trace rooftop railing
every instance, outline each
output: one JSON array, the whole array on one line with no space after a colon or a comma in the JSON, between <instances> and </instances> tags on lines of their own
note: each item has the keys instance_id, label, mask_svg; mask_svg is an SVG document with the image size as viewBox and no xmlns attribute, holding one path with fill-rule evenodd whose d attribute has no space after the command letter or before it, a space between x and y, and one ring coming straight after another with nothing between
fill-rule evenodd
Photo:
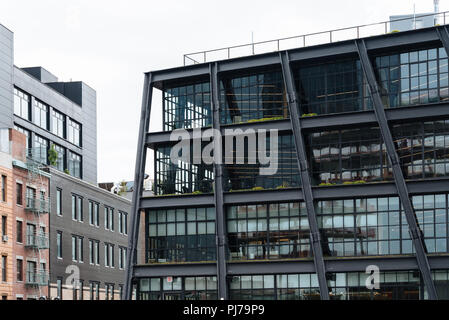
<instances>
[{"instance_id":1,"label":"rooftop railing","mask_svg":"<svg viewBox=\"0 0 449 320\"><path fill-rule=\"evenodd\" d=\"M391 33L400 32L397 30L390 30L391 24L403 21L411 21L414 29L419 29L415 21L420 18L433 17L433 25L446 24L446 17L449 11L445 12L426 14L375 23L337 29L295 36L270 40L239 45L185 54L184 53L183 60L184 66L221 60L284 50L311 46L367 37Z\"/></svg>"}]
</instances>

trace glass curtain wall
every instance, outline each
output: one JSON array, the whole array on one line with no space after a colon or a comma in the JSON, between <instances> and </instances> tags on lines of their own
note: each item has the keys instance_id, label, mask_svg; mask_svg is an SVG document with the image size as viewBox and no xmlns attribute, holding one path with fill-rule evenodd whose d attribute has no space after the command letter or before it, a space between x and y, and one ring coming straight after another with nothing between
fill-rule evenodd
<instances>
[{"instance_id":1,"label":"glass curtain wall","mask_svg":"<svg viewBox=\"0 0 449 320\"><path fill-rule=\"evenodd\" d=\"M151 278L141 278L138 284L138 300L217 300L217 281L215 276L209 277L173 277Z\"/></svg>"},{"instance_id":2,"label":"glass curtain wall","mask_svg":"<svg viewBox=\"0 0 449 320\"><path fill-rule=\"evenodd\" d=\"M216 260L215 230L215 208L181 208L183 209L162 210L151 210L147 212L148 230L148 240L147 244L148 252L148 263L177 263L199 261L212 261Z\"/></svg>"},{"instance_id":3,"label":"glass curtain wall","mask_svg":"<svg viewBox=\"0 0 449 320\"><path fill-rule=\"evenodd\" d=\"M225 124L282 119L288 117L288 107L282 74L281 70L276 69L274 70L249 72L238 76L233 75L223 75L220 79L220 105L222 106L221 113L221 123Z\"/></svg>"}]
</instances>

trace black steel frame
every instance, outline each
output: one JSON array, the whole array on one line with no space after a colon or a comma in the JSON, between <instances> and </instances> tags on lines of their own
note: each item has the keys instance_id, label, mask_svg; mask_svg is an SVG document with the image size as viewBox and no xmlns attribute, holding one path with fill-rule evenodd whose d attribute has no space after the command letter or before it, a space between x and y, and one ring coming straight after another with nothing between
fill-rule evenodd
<instances>
[{"instance_id":1,"label":"black steel frame","mask_svg":"<svg viewBox=\"0 0 449 320\"><path fill-rule=\"evenodd\" d=\"M449 34L447 25L361 39L258 55L156 71L145 74L135 171L135 186L130 225L129 243L124 298L131 299L133 279L137 278L167 275L218 275L219 298L227 298L226 276L242 274L317 272L319 276L321 296L325 299L327 294L326 272L364 271L367 265L376 264L383 270L420 270L431 300L437 298L431 275L431 269L445 269L449 263L449 255L427 255L410 199L410 194L426 194L448 191L449 178L439 178L405 182L399 166L388 123L416 119L449 118L448 103L440 103L387 110L383 108L368 53L400 47L410 48L418 44L442 44L449 54ZM353 186L311 187L307 182L307 164L302 158L303 152L297 152L298 162L306 183L300 188L251 192L223 192L222 185L216 180L221 180L221 166L215 166L215 194L171 196L142 198L142 187L147 149L170 141L170 132L148 133L153 87L161 89L164 81L202 76L210 76L212 94L213 128L223 132L225 126L219 123L218 73L279 64L283 67L284 79L289 95L290 119L259 123L230 125L232 126L271 129L294 132L297 151L303 150L303 131L354 125L376 124L380 127L394 171L395 183L390 182ZM224 206L230 204L304 200L307 204L309 223L313 228L313 201L321 199L340 199L356 197L383 196L381 195L398 195L405 209L407 219L414 241L416 256L386 257L375 257L331 259L319 256L319 237L316 231L311 230L314 247L314 260L306 259L291 261L247 262L226 262ZM141 210L162 207L215 206L217 211L217 263L178 265L137 265L137 245ZM299 118L294 86L289 64L310 59L328 59L341 55L359 56L375 107L372 111L354 112L343 114L319 116L311 118Z\"/></svg>"}]
</instances>

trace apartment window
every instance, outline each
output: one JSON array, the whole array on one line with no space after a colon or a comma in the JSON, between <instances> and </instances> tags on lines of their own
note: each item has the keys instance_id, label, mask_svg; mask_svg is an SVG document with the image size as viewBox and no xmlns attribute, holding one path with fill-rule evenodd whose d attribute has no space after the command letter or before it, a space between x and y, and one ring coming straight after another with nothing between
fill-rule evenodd
<instances>
[{"instance_id":1,"label":"apartment window","mask_svg":"<svg viewBox=\"0 0 449 320\"><path fill-rule=\"evenodd\" d=\"M23 260L21 259L17 259L16 262L17 277L17 281L23 282Z\"/></svg>"},{"instance_id":2,"label":"apartment window","mask_svg":"<svg viewBox=\"0 0 449 320\"><path fill-rule=\"evenodd\" d=\"M2 201L4 202L8 201L6 200L7 198L7 177L4 175L3 174L1 178L2 186Z\"/></svg>"},{"instance_id":3,"label":"apartment window","mask_svg":"<svg viewBox=\"0 0 449 320\"><path fill-rule=\"evenodd\" d=\"M34 99L33 102L33 123L44 129L48 130L48 121L49 109L48 105L47 105L36 99Z\"/></svg>"},{"instance_id":4,"label":"apartment window","mask_svg":"<svg viewBox=\"0 0 449 320\"><path fill-rule=\"evenodd\" d=\"M72 220L83 222L83 208L82 203L83 205L82 197L72 194Z\"/></svg>"},{"instance_id":5,"label":"apartment window","mask_svg":"<svg viewBox=\"0 0 449 320\"><path fill-rule=\"evenodd\" d=\"M119 224L119 232L125 235L127 235L127 226L128 214L125 212L119 211L119 218L118 222Z\"/></svg>"},{"instance_id":6,"label":"apartment window","mask_svg":"<svg viewBox=\"0 0 449 320\"><path fill-rule=\"evenodd\" d=\"M77 154L70 151L69 152L68 164L68 168L70 175L71 175L78 178L81 178L81 156Z\"/></svg>"},{"instance_id":7,"label":"apartment window","mask_svg":"<svg viewBox=\"0 0 449 320\"><path fill-rule=\"evenodd\" d=\"M75 121L71 119L69 119L68 122L68 141L78 146L81 146L81 125Z\"/></svg>"},{"instance_id":8,"label":"apartment window","mask_svg":"<svg viewBox=\"0 0 449 320\"><path fill-rule=\"evenodd\" d=\"M83 280L79 280L79 291L80 289L79 296L79 300L84 300L84 282Z\"/></svg>"},{"instance_id":9,"label":"apartment window","mask_svg":"<svg viewBox=\"0 0 449 320\"><path fill-rule=\"evenodd\" d=\"M23 205L23 185L20 183L16 183L16 204L19 205Z\"/></svg>"},{"instance_id":10,"label":"apartment window","mask_svg":"<svg viewBox=\"0 0 449 320\"><path fill-rule=\"evenodd\" d=\"M48 140L44 138L37 135L35 135L33 150L32 151L32 155L31 155L34 160L39 162L43 164L47 164L48 147L49 145Z\"/></svg>"},{"instance_id":11,"label":"apartment window","mask_svg":"<svg viewBox=\"0 0 449 320\"><path fill-rule=\"evenodd\" d=\"M56 163L54 167L59 170L63 172L65 168L66 150L65 148L61 146L56 144L52 144L52 146L56 152L57 154L57 156Z\"/></svg>"},{"instance_id":12,"label":"apartment window","mask_svg":"<svg viewBox=\"0 0 449 320\"><path fill-rule=\"evenodd\" d=\"M52 133L62 138L65 138L65 115L53 109L52 110L51 114L52 128Z\"/></svg>"},{"instance_id":13,"label":"apartment window","mask_svg":"<svg viewBox=\"0 0 449 320\"><path fill-rule=\"evenodd\" d=\"M6 236L7 234L7 216L2 216L2 236Z\"/></svg>"},{"instance_id":14,"label":"apartment window","mask_svg":"<svg viewBox=\"0 0 449 320\"><path fill-rule=\"evenodd\" d=\"M30 95L16 88L14 88L14 114L19 116L27 120L31 120L30 118L30 114L31 100Z\"/></svg>"},{"instance_id":15,"label":"apartment window","mask_svg":"<svg viewBox=\"0 0 449 320\"><path fill-rule=\"evenodd\" d=\"M16 241L19 243L23 243L23 222L17 220L16 223Z\"/></svg>"},{"instance_id":16,"label":"apartment window","mask_svg":"<svg viewBox=\"0 0 449 320\"><path fill-rule=\"evenodd\" d=\"M57 278L57 297L61 300L63 299L62 294L62 278Z\"/></svg>"},{"instance_id":17,"label":"apartment window","mask_svg":"<svg viewBox=\"0 0 449 320\"><path fill-rule=\"evenodd\" d=\"M105 266L113 268L114 266L114 246L113 244L105 243L104 245L105 251L104 249L105 255Z\"/></svg>"},{"instance_id":18,"label":"apartment window","mask_svg":"<svg viewBox=\"0 0 449 320\"><path fill-rule=\"evenodd\" d=\"M374 65L382 99L386 108L390 108L420 104L432 103L449 100L448 65L448 59L447 54L444 48L431 48L417 51L400 52L376 57Z\"/></svg>"},{"instance_id":19,"label":"apartment window","mask_svg":"<svg viewBox=\"0 0 449 320\"><path fill-rule=\"evenodd\" d=\"M98 214L99 204L93 201L89 201L89 223L92 225L99 226L99 218Z\"/></svg>"},{"instance_id":20,"label":"apartment window","mask_svg":"<svg viewBox=\"0 0 449 320\"><path fill-rule=\"evenodd\" d=\"M29 208L35 208L36 195L36 191L35 189L30 187L26 187L26 207Z\"/></svg>"},{"instance_id":21,"label":"apartment window","mask_svg":"<svg viewBox=\"0 0 449 320\"><path fill-rule=\"evenodd\" d=\"M93 239L89 240L89 260L90 264L95 265L93 264L99 265L99 258L100 260L99 253L99 241L97 240L91 240Z\"/></svg>"},{"instance_id":22,"label":"apartment window","mask_svg":"<svg viewBox=\"0 0 449 320\"><path fill-rule=\"evenodd\" d=\"M148 227L148 246L149 250L148 254L149 262L153 263L158 262L162 263L167 262L171 262L212 261L216 260L215 231L215 208L180 208L175 210L152 210L147 213Z\"/></svg>"},{"instance_id":23,"label":"apartment window","mask_svg":"<svg viewBox=\"0 0 449 320\"><path fill-rule=\"evenodd\" d=\"M114 231L114 209L109 207L104 206L105 225L105 229L107 230Z\"/></svg>"},{"instance_id":24,"label":"apartment window","mask_svg":"<svg viewBox=\"0 0 449 320\"><path fill-rule=\"evenodd\" d=\"M90 300L99 300L99 286L100 286L99 282L90 282Z\"/></svg>"},{"instance_id":25,"label":"apartment window","mask_svg":"<svg viewBox=\"0 0 449 320\"><path fill-rule=\"evenodd\" d=\"M119 285L119 299L122 300L123 298L123 285Z\"/></svg>"},{"instance_id":26,"label":"apartment window","mask_svg":"<svg viewBox=\"0 0 449 320\"><path fill-rule=\"evenodd\" d=\"M27 149L31 147L32 144L30 131L19 126L15 125L14 124L14 129L20 132L26 136L26 147Z\"/></svg>"},{"instance_id":27,"label":"apartment window","mask_svg":"<svg viewBox=\"0 0 449 320\"><path fill-rule=\"evenodd\" d=\"M82 263L83 261L83 237L75 235L72 235L72 259L73 261Z\"/></svg>"},{"instance_id":28,"label":"apartment window","mask_svg":"<svg viewBox=\"0 0 449 320\"><path fill-rule=\"evenodd\" d=\"M126 267L126 260L127 248L123 247L119 247L119 268L121 269L125 269Z\"/></svg>"},{"instance_id":29,"label":"apartment window","mask_svg":"<svg viewBox=\"0 0 449 320\"><path fill-rule=\"evenodd\" d=\"M3 254L2 259L2 282L6 282L7 280L7 256L4 256Z\"/></svg>"},{"instance_id":30,"label":"apartment window","mask_svg":"<svg viewBox=\"0 0 449 320\"><path fill-rule=\"evenodd\" d=\"M56 214L60 216L62 216L62 190L58 188L56 191Z\"/></svg>"},{"instance_id":31,"label":"apartment window","mask_svg":"<svg viewBox=\"0 0 449 320\"><path fill-rule=\"evenodd\" d=\"M57 246L57 257L61 259L63 258L62 251L62 233L61 231L57 231L57 240L56 238Z\"/></svg>"}]
</instances>

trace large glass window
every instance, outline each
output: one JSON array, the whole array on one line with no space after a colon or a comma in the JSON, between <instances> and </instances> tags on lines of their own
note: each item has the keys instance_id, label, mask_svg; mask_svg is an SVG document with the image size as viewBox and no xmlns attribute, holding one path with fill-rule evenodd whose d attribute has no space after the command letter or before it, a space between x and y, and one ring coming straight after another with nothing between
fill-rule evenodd
<instances>
[{"instance_id":1,"label":"large glass window","mask_svg":"<svg viewBox=\"0 0 449 320\"><path fill-rule=\"evenodd\" d=\"M44 138L37 135L35 135L33 148L32 152L32 156L34 160L44 164L47 164L48 146L48 140Z\"/></svg>"},{"instance_id":2,"label":"large glass window","mask_svg":"<svg viewBox=\"0 0 449 320\"><path fill-rule=\"evenodd\" d=\"M30 114L31 115L30 109L31 107L31 96L26 93L20 90L21 89L14 88L14 114L19 116L27 120L31 120Z\"/></svg>"},{"instance_id":3,"label":"large glass window","mask_svg":"<svg viewBox=\"0 0 449 320\"><path fill-rule=\"evenodd\" d=\"M170 86L163 90L163 117L164 131L169 131L181 128L198 128L211 125L211 117L210 84L209 82L201 81L196 83L192 83L184 85Z\"/></svg>"},{"instance_id":4,"label":"large glass window","mask_svg":"<svg viewBox=\"0 0 449 320\"><path fill-rule=\"evenodd\" d=\"M148 258L150 263L176 262L195 261L211 261L216 260L215 233L215 212L214 208L187 208L189 209L157 210L147 211L148 227Z\"/></svg>"},{"instance_id":5,"label":"large glass window","mask_svg":"<svg viewBox=\"0 0 449 320\"><path fill-rule=\"evenodd\" d=\"M68 134L67 132L68 141L78 146L81 146L81 125L77 122L71 119L69 119L67 128Z\"/></svg>"},{"instance_id":6,"label":"large glass window","mask_svg":"<svg viewBox=\"0 0 449 320\"><path fill-rule=\"evenodd\" d=\"M251 189L270 189L290 187L298 187L300 184L299 177L299 173L295 148L292 134L278 135L278 149L276 153L271 154L270 147L271 137L267 135L266 142L266 154L271 157L276 163L277 168L272 174L264 175L260 173L261 168L274 167L273 163L265 164L261 164L260 157L255 161L249 161L250 150L248 146L250 142L249 139L245 139L245 153L243 157L235 151L237 150L234 143L232 158L228 158L225 154L224 177L224 187L226 191L244 190ZM258 148L262 150L260 142L258 140ZM238 164L239 161L243 161L243 164Z\"/></svg>"},{"instance_id":7,"label":"large glass window","mask_svg":"<svg viewBox=\"0 0 449 320\"><path fill-rule=\"evenodd\" d=\"M77 154L70 151L69 152L68 164L68 168L70 175L71 175L78 178L81 178L81 165L82 167L81 160L81 156Z\"/></svg>"},{"instance_id":8,"label":"large glass window","mask_svg":"<svg viewBox=\"0 0 449 320\"><path fill-rule=\"evenodd\" d=\"M356 59L349 59L342 61L305 66L301 66L297 69L295 78L297 85L297 90L300 101L300 115L317 115L357 111L373 109L367 87L364 80L360 62Z\"/></svg>"},{"instance_id":9,"label":"large glass window","mask_svg":"<svg viewBox=\"0 0 449 320\"><path fill-rule=\"evenodd\" d=\"M392 180L392 173L386 152L378 127L368 127L361 129L356 129L340 130L312 133L308 135L308 153L311 168L312 180L313 184L357 183Z\"/></svg>"},{"instance_id":10,"label":"large glass window","mask_svg":"<svg viewBox=\"0 0 449 320\"><path fill-rule=\"evenodd\" d=\"M448 86L448 58L444 48L432 48L430 49L402 52L386 55L379 56L375 58L375 69L384 105L388 108L445 101L449 99Z\"/></svg>"},{"instance_id":11,"label":"large glass window","mask_svg":"<svg viewBox=\"0 0 449 320\"><path fill-rule=\"evenodd\" d=\"M217 280L215 276L212 277L174 277L152 278L141 278L138 286L138 300L217 300Z\"/></svg>"},{"instance_id":12,"label":"large glass window","mask_svg":"<svg viewBox=\"0 0 449 320\"><path fill-rule=\"evenodd\" d=\"M392 128L392 133L405 178L411 179L433 177L449 176L449 120L436 121L413 123L397 125Z\"/></svg>"},{"instance_id":13,"label":"large glass window","mask_svg":"<svg viewBox=\"0 0 449 320\"><path fill-rule=\"evenodd\" d=\"M197 164L193 163L192 154L190 159L188 162L184 161L180 158L175 164L170 156L171 152L171 147L167 146L157 147L155 151L156 173L156 194L162 195L191 193L196 192L205 193L212 192L213 176L213 166L205 164L204 162Z\"/></svg>"},{"instance_id":14,"label":"large glass window","mask_svg":"<svg viewBox=\"0 0 449 320\"><path fill-rule=\"evenodd\" d=\"M61 171L64 171L65 167L66 151L66 149L65 148L61 146L56 144L52 144L54 147L54 149L57 153L57 158L55 168L56 168Z\"/></svg>"},{"instance_id":15,"label":"large glass window","mask_svg":"<svg viewBox=\"0 0 449 320\"><path fill-rule=\"evenodd\" d=\"M62 138L65 138L65 123L66 119L65 115L53 109L52 109L51 113L52 129L52 133L53 133Z\"/></svg>"},{"instance_id":16,"label":"large glass window","mask_svg":"<svg viewBox=\"0 0 449 320\"><path fill-rule=\"evenodd\" d=\"M280 274L278 275L259 275L233 276L230 280L229 291L231 300L320 300L318 280L316 274Z\"/></svg>"},{"instance_id":17,"label":"large glass window","mask_svg":"<svg viewBox=\"0 0 449 320\"><path fill-rule=\"evenodd\" d=\"M226 124L253 121L275 120L288 117L288 107L281 70L272 70L270 71L264 71L247 73L243 75L222 76L220 83L220 103L222 107L221 112L221 123Z\"/></svg>"},{"instance_id":18,"label":"large glass window","mask_svg":"<svg viewBox=\"0 0 449 320\"><path fill-rule=\"evenodd\" d=\"M36 99L34 99L33 102L33 123L39 126L44 129L48 130L48 123L49 109L48 105L47 105Z\"/></svg>"},{"instance_id":19,"label":"large glass window","mask_svg":"<svg viewBox=\"0 0 449 320\"><path fill-rule=\"evenodd\" d=\"M413 245L405 215L398 197L386 197L382 198L367 198L340 200L319 201L316 210L323 241L323 254L331 256L367 256L407 254L414 253ZM423 232L427 250L431 253L443 253L448 252L447 238L447 203L445 194L435 194L437 195L413 196L413 202L419 226Z\"/></svg>"},{"instance_id":20,"label":"large glass window","mask_svg":"<svg viewBox=\"0 0 449 320\"><path fill-rule=\"evenodd\" d=\"M253 205L231 206L227 208L227 224L229 255L229 260L249 260L298 258L311 256L311 251L309 239L309 229L306 210L304 203L293 202L288 203Z\"/></svg>"},{"instance_id":21,"label":"large glass window","mask_svg":"<svg viewBox=\"0 0 449 320\"><path fill-rule=\"evenodd\" d=\"M366 287L366 283L369 279L370 275L363 272L339 273L330 274L332 279L328 281L328 285L331 292L331 299L334 300L418 300L423 296L422 287L418 271L405 271L403 272L380 272L379 277L379 289L370 290Z\"/></svg>"}]
</instances>

